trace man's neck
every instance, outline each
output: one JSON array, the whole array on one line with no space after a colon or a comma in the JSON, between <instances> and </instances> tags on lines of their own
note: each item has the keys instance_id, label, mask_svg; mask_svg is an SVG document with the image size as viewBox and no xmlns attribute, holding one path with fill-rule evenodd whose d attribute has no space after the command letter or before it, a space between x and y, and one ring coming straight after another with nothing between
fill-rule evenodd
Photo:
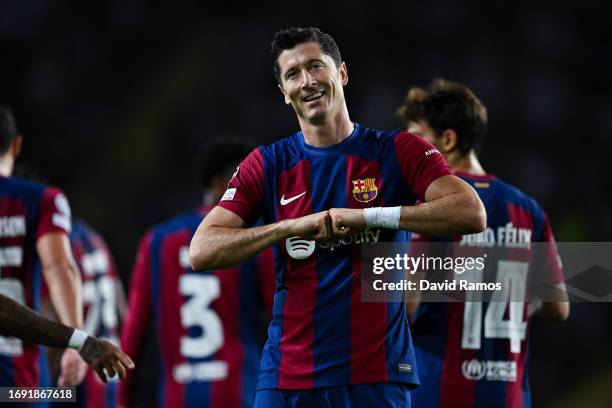
<instances>
[{"instance_id":1,"label":"man's neck","mask_svg":"<svg viewBox=\"0 0 612 408\"><path fill-rule=\"evenodd\" d=\"M350 119L345 104L340 112L322 124L314 124L307 122L304 118L299 118L300 127L304 136L305 142L309 145L315 147L329 147L340 143L352 133L354 129L354 125Z\"/></svg>"},{"instance_id":2,"label":"man's neck","mask_svg":"<svg viewBox=\"0 0 612 408\"><path fill-rule=\"evenodd\" d=\"M14 163L14 159L8 155L3 156L5 157L0 157L0 176L5 177L11 177L13 170Z\"/></svg>"},{"instance_id":3,"label":"man's neck","mask_svg":"<svg viewBox=\"0 0 612 408\"><path fill-rule=\"evenodd\" d=\"M486 175L486 173L479 161L474 151L470 151L467 155L461 155L457 152L452 153L447 156L447 161L449 165L453 171L459 171L475 175Z\"/></svg>"}]
</instances>

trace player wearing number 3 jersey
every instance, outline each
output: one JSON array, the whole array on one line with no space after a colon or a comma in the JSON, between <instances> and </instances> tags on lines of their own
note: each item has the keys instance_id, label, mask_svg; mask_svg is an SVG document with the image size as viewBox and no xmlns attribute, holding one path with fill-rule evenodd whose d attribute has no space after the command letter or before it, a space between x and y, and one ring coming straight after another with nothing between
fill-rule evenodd
<instances>
[{"instance_id":1,"label":"player wearing number 3 jersey","mask_svg":"<svg viewBox=\"0 0 612 408\"><path fill-rule=\"evenodd\" d=\"M413 315L413 330L416 354L423 385L412 394L417 407L529 407L531 403L528 376L528 346L527 335L528 303L519 301L507 302L511 298L507 294L490 302L472 301L468 294L465 303L408 303ZM548 243L541 259L533 260L528 249L508 250L495 266L498 279L516 277L512 290L525 287L527 279L557 286L563 290L563 277L550 224L542 208L532 199L514 187L484 172L476 156L479 144L486 131L486 109L468 87L449 81L435 80L428 89L411 88L399 112L411 132L422 136L440 150L457 174L476 189L487 210L487 231L479 236L456 237L462 247L478 246L484 243L503 248L508 241L511 248L529 248L532 241ZM565 300L564 291L560 290L561 302L544 302L531 318L553 321L566 320L570 306ZM427 242L431 239L422 235L415 238L415 242ZM515 294L511 299L523 299L524 294Z\"/></svg>"},{"instance_id":2,"label":"player wearing number 3 jersey","mask_svg":"<svg viewBox=\"0 0 612 408\"><path fill-rule=\"evenodd\" d=\"M145 366L141 358L148 327L153 324L160 357L159 382L155 390L158 407L217 407L221 408L252 407L265 324L269 318L274 287L274 278L271 252L266 252L234 268L195 272L191 269L188 254L189 243L197 227L210 208L210 203L219 199L238 163L249 151L243 141L220 139L210 142L204 150L202 177L207 192L204 207L174 218L149 230L141 242L131 280L128 315L122 334L122 346L126 353ZM120 406L147 405L136 400L135 371L120 384Z\"/></svg>"}]
</instances>

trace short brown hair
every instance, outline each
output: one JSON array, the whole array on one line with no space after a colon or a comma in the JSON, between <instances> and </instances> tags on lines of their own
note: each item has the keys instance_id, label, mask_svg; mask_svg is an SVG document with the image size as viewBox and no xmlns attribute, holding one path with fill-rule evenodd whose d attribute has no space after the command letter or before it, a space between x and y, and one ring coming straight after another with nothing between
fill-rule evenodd
<instances>
[{"instance_id":1,"label":"short brown hair","mask_svg":"<svg viewBox=\"0 0 612 408\"><path fill-rule=\"evenodd\" d=\"M397 110L397 114L406 124L423 120L438 134L447 129L452 129L458 134L458 147L463 154L467 153L473 150L478 151L486 133L487 125L487 112L486 108L474 93L466 86L457 82L440 79L435 79L427 88L413 87L408 89L404 102Z\"/></svg>"}]
</instances>

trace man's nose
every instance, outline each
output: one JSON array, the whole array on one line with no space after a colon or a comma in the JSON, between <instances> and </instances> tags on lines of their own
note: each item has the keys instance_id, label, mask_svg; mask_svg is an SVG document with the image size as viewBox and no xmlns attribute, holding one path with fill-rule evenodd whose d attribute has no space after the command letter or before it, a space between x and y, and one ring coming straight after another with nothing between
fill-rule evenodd
<instances>
[{"instance_id":1,"label":"man's nose","mask_svg":"<svg viewBox=\"0 0 612 408\"><path fill-rule=\"evenodd\" d=\"M312 86L316 85L316 80L313 75L311 75L309 71L307 69L303 69L301 73L302 79L302 85L301 83L302 88L312 87Z\"/></svg>"}]
</instances>

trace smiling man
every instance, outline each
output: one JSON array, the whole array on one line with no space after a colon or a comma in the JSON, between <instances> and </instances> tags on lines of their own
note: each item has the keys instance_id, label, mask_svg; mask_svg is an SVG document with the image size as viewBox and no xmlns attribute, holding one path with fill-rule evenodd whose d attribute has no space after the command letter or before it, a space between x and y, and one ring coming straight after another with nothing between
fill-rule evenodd
<instances>
[{"instance_id":1,"label":"smiling man","mask_svg":"<svg viewBox=\"0 0 612 408\"><path fill-rule=\"evenodd\" d=\"M369 129L350 120L344 96L344 87L348 82L347 67L333 38L316 28L289 28L276 33L272 46L276 79L285 101L296 112L301 131L270 145L257 148L240 164L220 202L201 223L190 245L190 258L195 271L235 265L274 245L276 283L273 316L263 354L255 407L293 406L410 406L410 389L420 384L404 306L399 303L365 303L361 301L360 244L366 242L408 242L412 231L430 234L463 234L483 231L486 221L484 209L477 195L465 182L454 176L437 150L423 139L406 132L385 132ZM266 226L250 227L259 216L264 216ZM417 199L424 201L423 205L413 206Z\"/></svg>"}]
</instances>

